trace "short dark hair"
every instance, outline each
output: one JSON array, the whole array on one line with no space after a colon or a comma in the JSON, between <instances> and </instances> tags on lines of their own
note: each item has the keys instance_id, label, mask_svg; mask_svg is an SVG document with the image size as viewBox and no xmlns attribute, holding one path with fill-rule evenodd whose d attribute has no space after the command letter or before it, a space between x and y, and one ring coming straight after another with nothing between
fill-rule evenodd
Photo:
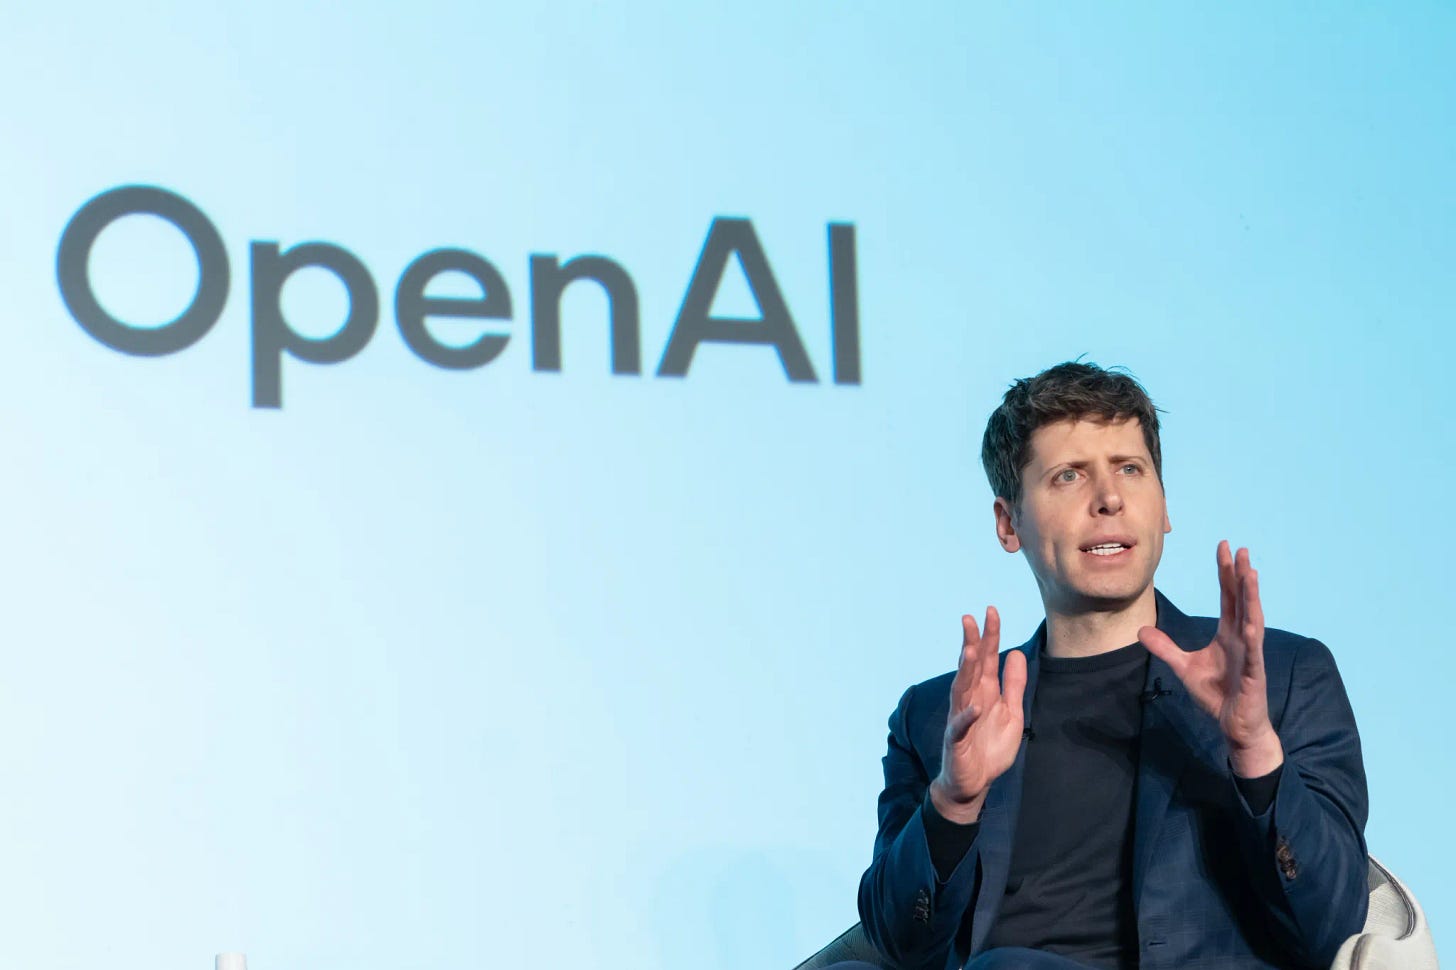
<instances>
[{"instance_id":1,"label":"short dark hair","mask_svg":"<svg viewBox=\"0 0 1456 970\"><path fill-rule=\"evenodd\" d=\"M1055 365L1034 376L1015 381L1006 392L999 407L990 415L982 442L982 463L995 495L1017 508L1022 494L1021 472L1030 459L1030 440L1036 429L1059 420L1091 417L1112 421L1137 417L1158 477L1162 481L1158 410L1140 383L1122 368L1105 369L1092 362L1071 361Z\"/></svg>"}]
</instances>

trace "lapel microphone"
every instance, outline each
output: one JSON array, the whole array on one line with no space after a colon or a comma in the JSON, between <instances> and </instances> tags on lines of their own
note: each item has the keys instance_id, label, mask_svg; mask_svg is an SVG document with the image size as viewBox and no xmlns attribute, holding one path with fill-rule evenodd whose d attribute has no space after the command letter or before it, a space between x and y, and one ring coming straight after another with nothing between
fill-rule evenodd
<instances>
[{"instance_id":1,"label":"lapel microphone","mask_svg":"<svg viewBox=\"0 0 1456 970\"><path fill-rule=\"evenodd\" d=\"M1170 695L1174 692L1163 688L1161 677L1155 677L1152 688L1144 691L1140 693L1139 698L1141 703L1146 704L1156 700L1160 697Z\"/></svg>"}]
</instances>

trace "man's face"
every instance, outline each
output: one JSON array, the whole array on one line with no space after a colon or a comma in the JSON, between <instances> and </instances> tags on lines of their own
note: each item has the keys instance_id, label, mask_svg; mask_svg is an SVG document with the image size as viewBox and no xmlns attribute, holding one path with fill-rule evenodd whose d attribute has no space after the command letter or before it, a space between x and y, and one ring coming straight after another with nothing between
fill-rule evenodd
<instances>
[{"instance_id":1,"label":"man's face","mask_svg":"<svg viewBox=\"0 0 1456 970\"><path fill-rule=\"evenodd\" d=\"M1016 511L1003 499L996 499L997 533L1008 552L1023 551L1039 585L1048 611L1072 614L1119 609L1151 593L1153 576L1161 556L1164 534L1171 531L1164 494L1137 418L1109 421L1093 417L1046 424L1032 433L1029 461L1022 471L1022 498Z\"/></svg>"}]
</instances>

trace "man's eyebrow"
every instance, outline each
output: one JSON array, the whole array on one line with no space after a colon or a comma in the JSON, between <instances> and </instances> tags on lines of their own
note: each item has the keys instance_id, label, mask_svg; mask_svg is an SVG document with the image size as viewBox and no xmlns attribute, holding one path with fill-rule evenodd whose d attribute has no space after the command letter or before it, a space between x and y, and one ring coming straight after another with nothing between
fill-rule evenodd
<instances>
[{"instance_id":1,"label":"man's eyebrow","mask_svg":"<svg viewBox=\"0 0 1456 970\"><path fill-rule=\"evenodd\" d=\"M1115 455L1110 457L1109 461L1113 463L1126 462L1131 461L1141 463L1145 463L1149 460L1141 455L1133 454L1127 455Z\"/></svg>"},{"instance_id":2,"label":"man's eyebrow","mask_svg":"<svg viewBox=\"0 0 1456 970\"><path fill-rule=\"evenodd\" d=\"M1042 474L1045 475L1052 474L1065 468L1069 468L1082 469L1093 463L1093 459L1077 458L1075 459L1064 459L1049 463L1044 468Z\"/></svg>"}]
</instances>

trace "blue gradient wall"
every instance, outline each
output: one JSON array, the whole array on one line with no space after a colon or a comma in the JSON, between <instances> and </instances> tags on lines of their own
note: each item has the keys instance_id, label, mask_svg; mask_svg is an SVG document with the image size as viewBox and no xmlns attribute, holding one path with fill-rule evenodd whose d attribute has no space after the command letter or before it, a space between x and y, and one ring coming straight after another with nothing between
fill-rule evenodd
<instances>
[{"instance_id":1,"label":"blue gradient wall","mask_svg":"<svg viewBox=\"0 0 1456 970\"><path fill-rule=\"evenodd\" d=\"M1131 367L1166 410L1165 471L1173 523L1159 584L1187 611L1215 609L1214 546L1223 536L1253 549L1271 623L1323 638L1335 653L1360 720L1372 793L1370 847L1416 890L1443 942L1455 907L1448 819L1452 488L1453 217L1452 11L1444 4L978 7L840 2L488 6L437 2L401 9L281 4L9 9L0 39L6 105L0 241L3 560L0 846L0 963L14 967L204 968L216 950L245 949L255 969L421 966L788 967L855 920L854 887L870 853L885 719L904 686L953 665L960 614L996 603L1018 642L1041 615L1030 574L996 546L976 444L1007 381L1074 355ZM146 360L108 350L75 324L57 293L55 247L70 216L93 195L128 182L161 185L200 206L223 235L234 277L220 323L190 350ZM334 241L364 261L382 291L381 327L359 356L331 367L284 361L282 410L250 408L248 245ZM751 218L821 382L791 385L771 348L702 345L685 379L653 377L709 225L717 215ZM449 373L416 359L392 325L391 288L413 257L441 245L473 249L500 268L516 302L506 351L484 369ZM529 254L607 254L629 270L640 294L644 376L611 376L601 293L589 285L567 291L561 373L531 369ZM160 324L186 306L198 273L187 243L159 220L136 216L107 230L92 257L97 295L119 316ZM826 224L857 228L863 385L831 384ZM325 337L344 319L339 286L318 270L290 281L282 303L299 331ZM731 271L714 309L753 316L749 287Z\"/></svg>"}]
</instances>

